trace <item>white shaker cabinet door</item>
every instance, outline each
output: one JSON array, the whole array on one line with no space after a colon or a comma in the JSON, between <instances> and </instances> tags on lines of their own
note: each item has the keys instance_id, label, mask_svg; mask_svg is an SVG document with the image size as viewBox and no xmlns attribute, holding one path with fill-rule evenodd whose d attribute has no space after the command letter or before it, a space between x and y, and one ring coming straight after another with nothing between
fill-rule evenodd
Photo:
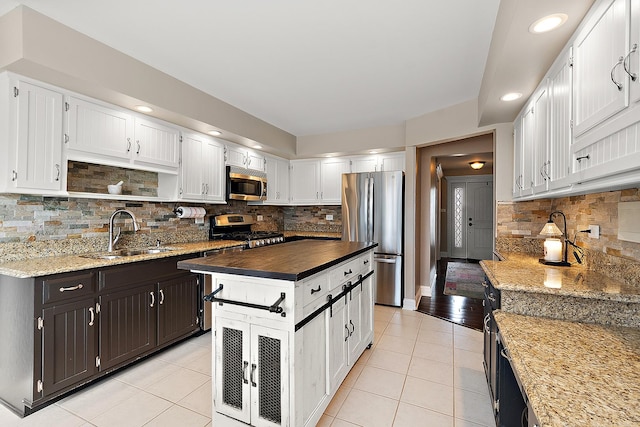
<instances>
[{"instance_id":1,"label":"white shaker cabinet door","mask_svg":"<svg viewBox=\"0 0 640 427\"><path fill-rule=\"evenodd\" d=\"M182 200L202 200L204 195L204 187L202 167L202 147L204 143L204 137L196 134L184 133L182 144L182 159L181 178L180 193L179 195Z\"/></svg>"},{"instance_id":2,"label":"white shaker cabinet door","mask_svg":"<svg viewBox=\"0 0 640 427\"><path fill-rule=\"evenodd\" d=\"M69 158L76 160L91 161L96 155L116 159L121 159L126 165L131 157L131 153L134 148L134 134L133 117L125 111L110 108L75 98L71 96L68 101L68 151Z\"/></svg>"},{"instance_id":3,"label":"white shaker cabinet door","mask_svg":"<svg viewBox=\"0 0 640 427\"><path fill-rule=\"evenodd\" d=\"M571 60L572 51L570 49L561 55L560 59L549 75L549 151L550 163L547 169L550 179L549 186L552 190L568 186L571 169L570 151L572 138L571 119L572 105L571 100L572 82L573 84Z\"/></svg>"},{"instance_id":4,"label":"white shaker cabinet door","mask_svg":"<svg viewBox=\"0 0 640 427\"><path fill-rule=\"evenodd\" d=\"M350 164L349 160L336 158L334 159L325 160L321 162L321 181L320 198L323 204L341 204L342 182L342 174L350 172Z\"/></svg>"},{"instance_id":5,"label":"white shaker cabinet door","mask_svg":"<svg viewBox=\"0 0 640 427\"><path fill-rule=\"evenodd\" d=\"M9 143L15 148L15 161L10 172L13 187L17 189L33 189L57 191L63 189L61 184L63 177L62 152L63 94L27 83L20 81L14 85L14 103L15 120L12 120L12 136Z\"/></svg>"},{"instance_id":6,"label":"white shaker cabinet door","mask_svg":"<svg viewBox=\"0 0 640 427\"><path fill-rule=\"evenodd\" d=\"M320 162L317 160L296 160L291 162L290 189L291 202L294 204L320 204Z\"/></svg>"},{"instance_id":7,"label":"white shaker cabinet door","mask_svg":"<svg viewBox=\"0 0 640 427\"><path fill-rule=\"evenodd\" d=\"M203 177L205 196L205 201L216 202L225 202L225 179L226 173L224 163L224 146L216 141L212 140L206 140L202 146L202 161L201 168L203 173Z\"/></svg>"},{"instance_id":8,"label":"white shaker cabinet door","mask_svg":"<svg viewBox=\"0 0 640 427\"><path fill-rule=\"evenodd\" d=\"M152 121L141 118L135 118L135 145L133 153L133 157L134 163L142 163L161 168L165 167L170 170L177 170L179 163L179 131L174 128Z\"/></svg>"},{"instance_id":9,"label":"white shaker cabinet door","mask_svg":"<svg viewBox=\"0 0 640 427\"><path fill-rule=\"evenodd\" d=\"M600 5L596 13L578 36L574 45L574 64L575 80L574 92L575 96L574 129L576 136L581 134L625 108L628 104L628 94L629 76L624 70L623 62L627 53L626 46L628 13L627 8L627 0L606 0Z\"/></svg>"}]
</instances>

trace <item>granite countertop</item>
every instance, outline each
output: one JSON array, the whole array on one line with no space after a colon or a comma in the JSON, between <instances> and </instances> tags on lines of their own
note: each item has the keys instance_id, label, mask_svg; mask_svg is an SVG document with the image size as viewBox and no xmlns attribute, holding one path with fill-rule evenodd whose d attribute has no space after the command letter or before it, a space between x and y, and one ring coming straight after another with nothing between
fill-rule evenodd
<instances>
[{"instance_id":1,"label":"granite countertop","mask_svg":"<svg viewBox=\"0 0 640 427\"><path fill-rule=\"evenodd\" d=\"M238 241L229 241L225 240L211 241L207 240L198 242L169 244L165 246L172 248L172 250L155 254L144 254L132 256L126 256L110 260L87 258L80 255L70 255L46 257L0 263L0 274L20 278L29 278L61 273L129 263L195 253L238 245Z\"/></svg>"},{"instance_id":2,"label":"granite countertop","mask_svg":"<svg viewBox=\"0 0 640 427\"><path fill-rule=\"evenodd\" d=\"M597 272L588 270L580 265L573 265L569 267L556 267L544 265L538 262L539 256L519 253L500 253L502 261L484 260L480 263L488 278L496 288L501 290L569 296L624 302L640 302L640 287L631 286Z\"/></svg>"},{"instance_id":3,"label":"granite countertop","mask_svg":"<svg viewBox=\"0 0 640 427\"><path fill-rule=\"evenodd\" d=\"M200 258L178 262L178 268L200 272L222 273L296 281L312 275L375 247L377 243L352 242L329 240L301 240L265 247L255 248L250 250L237 253L222 254L215 257Z\"/></svg>"},{"instance_id":4,"label":"granite countertop","mask_svg":"<svg viewBox=\"0 0 640 427\"><path fill-rule=\"evenodd\" d=\"M512 365L538 419L541 426L559 427L584 426L640 426L640 329L562 321L495 311L494 313L504 345L508 350Z\"/></svg>"}]
</instances>

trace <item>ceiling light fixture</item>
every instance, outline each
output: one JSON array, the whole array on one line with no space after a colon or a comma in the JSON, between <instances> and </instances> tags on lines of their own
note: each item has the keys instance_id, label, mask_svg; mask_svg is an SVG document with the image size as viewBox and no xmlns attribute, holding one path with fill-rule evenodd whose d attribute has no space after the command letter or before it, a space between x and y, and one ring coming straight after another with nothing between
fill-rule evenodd
<instances>
[{"instance_id":1,"label":"ceiling light fixture","mask_svg":"<svg viewBox=\"0 0 640 427\"><path fill-rule=\"evenodd\" d=\"M482 169L486 162L484 161L473 161L475 162L470 162L469 164L472 169L477 170Z\"/></svg>"},{"instance_id":2,"label":"ceiling light fixture","mask_svg":"<svg viewBox=\"0 0 640 427\"><path fill-rule=\"evenodd\" d=\"M500 100L505 101L513 101L522 97L522 93L516 92L511 92L504 95L500 98Z\"/></svg>"},{"instance_id":3,"label":"ceiling light fixture","mask_svg":"<svg viewBox=\"0 0 640 427\"><path fill-rule=\"evenodd\" d=\"M135 106L135 108L136 110L144 113L149 113L153 111L154 110L150 107L145 105L139 105Z\"/></svg>"},{"instance_id":4,"label":"ceiling light fixture","mask_svg":"<svg viewBox=\"0 0 640 427\"><path fill-rule=\"evenodd\" d=\"M217 130L212 130L207 133L213 136L220 136L221 134L221 132Z\"/></svg>"},{"instance_id":5,"label":"ceiling light fixture","mask_svg":"<svg viewBox=\"0 0 640 427\"><path fill-rule=\"evenodd\" d=\"M536 34L544 33L555 29L559 27L565 23L568 19L568 15L561 13L557 13L555 14L549 15L539 19L529 26L529 32Z\"/></svg>"},{"instance_id":6,"label":"ceiling light fixture","mask_svg":"<svg viewBox=\"0 0 640 427\"><path fill-rule=\"evenodd\" d=\"M262 149L262 146L258 144L257 144L252 147L255 149Z\"/></svg>"}]
</instances>

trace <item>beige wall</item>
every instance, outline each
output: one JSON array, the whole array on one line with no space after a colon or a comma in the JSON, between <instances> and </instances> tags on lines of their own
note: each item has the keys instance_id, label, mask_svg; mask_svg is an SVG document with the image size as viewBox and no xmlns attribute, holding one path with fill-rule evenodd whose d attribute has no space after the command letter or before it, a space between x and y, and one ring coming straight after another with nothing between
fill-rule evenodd
<instances>
[{"instance_id":1,"label":"beige wall","mask_svg":"<svg viewBox=\"0 0 640 427\"><path fill-rule=\"evenodd\" d=\"M369 150L373 149L394 151L403 150L405 145L405 129L404 122L400 124L391 126L385 126L319 135L299 136L297 139L297 156L303 158L308 157L312 157L330 153L337 155L359 153L365 153Z\"/></svg>"},{"instance_id":2,"label":"beige wall","mask_svg":"<svg viewBox=\"0 0 640 427\"><path fill-rule=\"evenodd\" d=\"M2 18L0 48L9 43L9 54L0 49L0 71L5 69L127 108L142 103L154 106L154 116L204 133L212 127L223 129L223 138L240 143L260 142L268 152L286 157L294 157L296 148L296 137L143 63L63 25L27 7L18 7Z\"/></svg>"}]
</instances>

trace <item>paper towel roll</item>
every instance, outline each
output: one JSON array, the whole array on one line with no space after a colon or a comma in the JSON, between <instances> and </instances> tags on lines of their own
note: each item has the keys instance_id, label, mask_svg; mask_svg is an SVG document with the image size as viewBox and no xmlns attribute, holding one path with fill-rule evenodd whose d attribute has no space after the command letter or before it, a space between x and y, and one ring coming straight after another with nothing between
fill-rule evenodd
<instances>
[{"instance_id":1,"label":"paper towel roll","mask_svg":"<svg viewBox=\"0 0 640 427\"><path fill-rule=\"evenodd\" d=\"M176 216L179 218L204 218L206 214L206 210L201 207L183 207L181 206L175 209Z\"/></svg>"}]
</instances>

